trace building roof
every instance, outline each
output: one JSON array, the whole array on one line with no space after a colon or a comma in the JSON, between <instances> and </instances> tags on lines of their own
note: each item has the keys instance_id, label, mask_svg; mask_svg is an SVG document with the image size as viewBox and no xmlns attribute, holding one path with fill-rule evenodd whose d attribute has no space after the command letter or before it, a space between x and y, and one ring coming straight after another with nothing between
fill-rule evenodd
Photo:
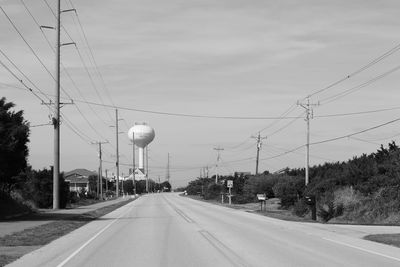
<instances>
[{"instance_id":1,"label":"building roof","mask_svg":"<svg viewBox=\"0 0 400 267\"><path fill-rule=\"evenodd\" d=\"M87 178L92 175L97 175L97 173L92 171L90 171L86 169L76 169L65 173L64 178L65 176L65 179L71 180L72 177L85 177Z\"/></svg>"}]
</instances>

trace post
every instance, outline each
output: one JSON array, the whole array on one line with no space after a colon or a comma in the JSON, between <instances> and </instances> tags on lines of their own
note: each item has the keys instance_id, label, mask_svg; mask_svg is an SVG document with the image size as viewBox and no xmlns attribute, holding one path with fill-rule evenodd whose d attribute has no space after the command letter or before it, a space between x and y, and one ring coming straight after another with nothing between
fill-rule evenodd
<instances>
[{"instance_id":1,"label":"post","mask_svg":"<svg viewBox=\"0 0 400 267\"><path fill-rule=\"evenodd\" d=\"M56 27L56 72L55 77L56 81L55 96L55 113L53 118L54 134L54 157L53 180L53 209L55 210L60 208L60 199L59 184L60 162L60 22L61 6L60 0L57 0L56 15L57 24Z\"/></svg>"},{"instance_id":2,"label":"post","mask_svg":"<svg viewBox=\"0 0 400 267\"><path fill-rule=\"evenodd\" d=\"M320 103L315 104L311 104L310 102L310 98L308 95L307 100L307 102L305 103L299 103L298 101L298 104L306 110L306 116L305 120L307 124L307 139L306 148L305 177L305 185L307 186L309 182L309 167L310 163L309 156L310 136L310 120L312 119L313 115L313 111L312 107L314 106L318 106L319 104Z\"/></svg>"},{"instance_id":3,"label":"post","mask_svg":"<svg viewBox=\"0 0 400 267\"><path fill-rule=\"evenodd\" d=\"M268 137L261 137L260 135L260 131L257 136L252 136L253 139L254 137L257 141L257 145L256 162L256 167L255 174L258 175L259 165L259 154L262 144L262 139L266 139Z\"/></svg>"},{"instance_id":4,"label":"post","mask_svg":"<svg viewBox=\"0 0 400 267\"><path fill-rule=\"evenodd\" d=\"M102 151L101 144L103 143L99 142L99 175L100 181L99 179L100 192L100 196L101 200L103 200L103 196L102 179Z\"/></svg>"},{"instance_id":5,"label":"post","mask_svg":"<svg viewBox=\"0 0 400 267\"><path fill-rule=\"evenodd\" d=\"M118 109L115 110L116 116L116 173L117 177L116 182L116 196L118 199L119 195L119 151L118 132Z\"/></svg>"},{"instance_id":6,"label":"post","mask_svg":"<svg viewBox=\"0 0 400 267\"><path fill-rule=\"evenodd\" d=\"M217 185L219 176L218 169L218 167L220 159L220 151L225 150L222 148L218 147L213 149L216 150L218 154L217 155L216 169L216 173L215 182Z\"/></svg>"},{"instance_id":7,"label":"post","mask_svg":"<svg viewBox=\"0 0 400 267\"><path fill-rule=\"evenodd\" d=\"M108 190L108 171L109 170L105 169L106 181L106 194Z\"/></svg>"},{"instance_id":8,"label":"post","mask_svg":"<svg viewBox=\"0 0 400 267\"><path fill-rule=\"evenodd\" d=\"M307 186L309 182L309 152L310 134L310 113L311 112L307 111L307 116L306 120L307 124L307 135L306 152L306 161L305 178L305 185Z\"/></svg>"},{"instance_id":9,"label":"post","mask_svg":"<svg viewBox=\"0 0 400 267\"><path fill-rule=\"evenodd\" d=\"M133 167L132 177L133 179L134 195L136 198L136 191L135 174L135 168L136 170L135 163L135 147L134 136L134 132L132 132L132 139L133 155L132 161Z\"/></svg>"},{"instance_id":10,"label":"post","mask_svg":"<svg viewBox=\"0 0 400 267\"><path fill-rule=\"evenodd\" d=\"M228 188L229 192L229 205L231 205L231 187Z\"/></svg>"},{"instance_id":11,"label":"post","mask_svg":"<svg viewBox=\"0 0 400 267\"><path fill-rule=\"evenodd\" d=\"M168 151L167 160L167 168L166 181L168 181L169 183L170 177L170 155Z\"/></svg>"},{"instance_id":12,"label":"post","mask_svg":"<svg viewBox=\"0 0 400 267\"><path fill-rule=\"evenodd\" d=\"M146 178L146 193L149 193L149 187L148 172L148 144L146 147L146 176L145 174Z\"/></svg>"}]
</instances>

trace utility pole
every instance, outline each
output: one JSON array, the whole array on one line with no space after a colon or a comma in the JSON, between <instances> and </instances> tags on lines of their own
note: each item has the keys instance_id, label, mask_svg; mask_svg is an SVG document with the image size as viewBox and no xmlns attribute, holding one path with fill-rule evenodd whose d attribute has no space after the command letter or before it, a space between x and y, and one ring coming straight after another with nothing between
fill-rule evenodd
<instances>
[{"instance_id":1,"label":"utility pole","mask_svg":"<svg viewBox=\"0 0 400 267\"><path fill-rule=\"evenodd\" d=\"M146 147L146 192L149 193L149 185L148 170L148 144Z\"/></svg>"},{"instance_id":2,"label":"utility pole","mask_svg":"<svg viewBox=\"0 0 400 267\"><path fill-rule=\"evenodd\" d=\"M64 103L60 103L60 50L61 46L65 45L76 44L74 42L63 44L60 43L61 12L77 11L74 9L70 9L61 11L61 0L56 0L56 27L44 26L40 26L40 28L51 29L56 29L56 42L55 53L56 57L55 70L55 88L54 111L54 115L52 119L52 123L54 128L54 153L53 176L53 209L55 210L60 208L60 195L59 186L60 164L60 112L61 104L64 104ZM41 104L52 105L51 100L50 103L43 103ZM73 102L69 103L65 103L66 104L73 104Z\"/></svg>"},{"instance_id":3,"label":"utility pole","mask_svg":"<svg viewBox=\"0 0 400 267\"><path fill-rule=\"evenodd\" d=\"M166 181L168 181L169 183L170 177L170 155L168 151L167 162L167 168L166 177Z\"/></svg>"},{"instance_id":4,"label":"utility pole","mask_svg":"<svg viewBox=\"0 0 400 267\"><path fill-rule=\"evenodd\" d=\"M55 80L56 78L55 101L55 114L53 118L54 132L54 157L53 180L53 209L59 209L60 207L59 177L60 169L60 25L61 5L60 0L57 0L56 15L57 24L56 27L56 73Z\"/></svg>"},{"instance_id":5,"label":"utility pole","mask_svg":"<svg viewBox=\"0 0 400 267\"><path fill-rule=\"evenodd\" d=\"M99 146L99 165L98 182L97 193L98 197L100 193L100 198L103 199L103 195L102 178L102 144L106 144L110 142L107 141L103 142L99 141L97 142L92 142L92 144L95 144Z\"/></svg>"},{"instance_id":6,"label":"utility pole","mask_svg":"<svg viewBox=\"0 0 400 267\"><path fill-rule=\"evenodd\" d=\"M260 136L260 132L259 132L257 137L253 136L250 138L255 138L257 141L257 148L256 165L256 169L255 174L258 175L259 163L259 152L261 148L262 144L262 140L265 139L267 139L267 137L262 137Z\"/></svg>"},{"instance_id":7,"label":"utility pole","mask_svg":"<svg viewBox=\"0 0 400 267\"><path fill-rule=\"evenodd\" d=\"M116 118L116 153L116 173L117 177L116 184L116 196L118 199L119 195L119 141L118 141L119 139L118 134L119 136L118 127L118 120L119 122L118 115L118 109L115 110Z\"/></svg>"},{"instance_id":8,"label":"utility pole","mask_svg":"<svg viewBox=\"0 0 400 267\"><path fill-rule=\"evenodd\" d=\"M133 168L132 175L134 191L134 195L136 198L136 191L135 174L135 168L136 170L135 161L135 147L134 136L134 132L132 132L132 145L133 149L132 160L132 164Z\"/></svg>"},{"instance_id":9,"label":"utility pole","mask_svg":"<svg viewBox=\"0 0 400 267\"><path fill-rule=\"evenodd\" d=\"M305 173L305 185L307 186L309 182L309 167L310 163L309 156L310 133L310 119L314 118L313 117L313 107L319 105L319 103L315 104L310 103L310 98L308 95L307 99L308 100L304 103L299 102L296 104L302 107L306 110L306 116L305 120L307 124L307 134L306 153L306 161L305 166L306 164Z\"/></svg>"},{"instance_id":10,"label":"utility pole","mask_svg":"<svg viewBox=\"0 0 400 267\"><path fill-rule=\"evenodd\" d=\"M108 190L108 169L105 169L106 181L106 193Z\"/></svg>"},{"instance_id":11,"label":"utility pole","mask_svg":"<svg viewBox=\"0 0 400 267\"><path fill-rule=\"evenodd\" d=\"M217 156L216 167L216 173L215 182L217 185L218 181L219 173L218 174L218 169L220 158L220 151L223 151L224 149L220 147L215 148L213 149L216 150L218 154Z\"/></svg>"}]
</instances>

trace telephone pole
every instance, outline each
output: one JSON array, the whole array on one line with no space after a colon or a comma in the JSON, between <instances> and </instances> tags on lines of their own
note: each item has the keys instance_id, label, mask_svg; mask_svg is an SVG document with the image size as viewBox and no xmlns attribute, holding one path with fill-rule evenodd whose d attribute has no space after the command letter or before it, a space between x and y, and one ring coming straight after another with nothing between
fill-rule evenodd
<instances>
[{"instance_id":1,"label":"telephone pole","mask_svg":"<svg viewBox=\"0 0 400 267\"><path fill-rule=\"evenodd\" d=\"M57 23L56 28L56 73L55 77L56 81L55 98L55 112L54 116L52 120L54 128L54 157L53 180L53 209L59 209L60 207L59 177L60 169L60 25L61 5L60 0L57 0L56 15L56 19Z\"/></svg>"},{"instance_id":2,"label":"telephone pole","mask_svg":"<svg viewBox=\"0 0 400 267\"><path fill-rule=\"evenodd\" d=\"M148 169L148 144L146 147L146 192L149 193L149 184Z\"/></svg>"},{"instance_id":3,"label":"telephone pole","mask_svg":"<svg viewBox=\"0 0 400 267\"><path fill-rule=\"evenodd\" d=\"M73 9L65 10L61 11L61 0L56 0L56 27L45 26L41 26L41 28L52 29L56 29L56 42L55 53L56 57L55 70L55 88L54 111L54 115L52 119L52 123L54 128L54 153L53 176L53 209L55 210L60 208L59 176L60 174L60 108L62 103L60 103L60 49L62 45L66 45L75 44L74 42L63 44L60 43L61 14L63 12L76 11ZM42 103L45 104L52 105L51 100L50 103Z\"/></svg>"},{"instance_id":4,"label":"telephone pole","mask_svg":"<svg viewBox=\"0 0 400 267\"><path fill-rule=\"evenodd\" d=\"M106 181L106 193L108 190L108 169L105 169Z\"/></svg>"},{"instance_id":5,"label":"telephone pole","mask_svg":"<svg viewBox=\"0 0 400 267\"><path fill-rule=\"evenodd\" d=\"M116 184L116 196L118 199L119 195L119 141L118 134L119 136L118 127L118 120L119 122L118 115L118 109L115 110L116 118L116 126L115 124L116 130L116 173L117 177Z\"/></svg>"},{"instance_id":6,"label":"telephone pole","mask_svg":"<svg viewBox=\"0 0 400 267\"><path fill-rule=\"evenodd\" d=\"M259 163L259 152L261 148L262 144L262 140L265 139L267 139L267 137L262 137L260 136L260 132L259 132L257 137L253 136L250 138L255 138L257 141L257 148L256 165L256 169L255 174L258 175Z\"/></svg>"},{"instance_id":7,"label":"telephone pole","mask_svg":"<svg viewBox=\"0 0 400 267\"><path fill-rule=\"evenodd\" d=\"M220 151L223 151L224 149L220 147L217 147L213 149L217 151L216 171L215 183L217 184L218 182L218 178L219 176L218 169L220 158Z\"/></svg>"},{"instance_id":8,"label":"telephone pole","mask_svg":"<svg viewBox=\"0 0 400 267\"><path fill-rule=\"evenodd\" d=\"M107 141L103 142L99 141L97 142L92 142L92 144L95 144L99 146L99 167L98 180L97 185L98 183L97 192L98 197L100 193L100 198L103 199L103 194L102 177L102 144L106 144L110 142Z\"/></svg>"},{"instance_id":9,"label":"telephone pole","mask_svg":"<svg viewBox=\"0 0 400 267\"><path fill-rule=\"evenodd\" d=\"M166 181L168 181L169 183L170 177L170 155L168 152L167 159L167 168L166 177Z\"/></svg>"},{"instance_id":10,"label":"telephone pole","mask_svg":"<svg viewBox=\"0 0 400 267\"><path fill-rule=\"evenodd\" d=\"M132 171L132 175L134 191L134 195L136 198L136 191L135 174L135 168L136 170L135 161L135 147L134 136L134 132L132 132L132 145L133 149L132 160L132 164L133 168Z\"/></svg>"},{"instance_id":11,"label":"telephone pole","mask_svg":"<svg viewBox=\"0 0 400 267\"><path fill-rule=\"evenodd\" d=\"M308 95L306 102L304 103L298 102L297 104L302 107L306 110L306 116L305 120L307 124L307 134L306 153L306 161L305 166L306 164L305 173L305 185L307 186L309 182L309 167L310 163L309 156L310 133L310 121L313 117L313 107L317 106L320 104L318 103L316 104L310 103L310 98Z\"/></svg>"}]
</instances>

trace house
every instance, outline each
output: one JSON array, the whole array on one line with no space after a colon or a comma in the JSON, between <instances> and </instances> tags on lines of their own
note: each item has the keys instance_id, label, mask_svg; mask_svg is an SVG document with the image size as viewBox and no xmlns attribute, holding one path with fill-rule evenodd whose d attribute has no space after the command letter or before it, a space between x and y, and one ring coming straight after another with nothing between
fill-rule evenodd
<instances>
[{"instance_id":1,"label":"house","mask_svg":"<svg viewBox=\"0 0 400 267\"><path fill-rule=\"evenodd\" d=\"M95 172L84 169L75 169L64 174L65 181L69 183L69 188L71 192L80 192L83 187L87 193L89 190L89 176L94 175L98 176L96 172Z\"/></svg>"}]
</instances>

